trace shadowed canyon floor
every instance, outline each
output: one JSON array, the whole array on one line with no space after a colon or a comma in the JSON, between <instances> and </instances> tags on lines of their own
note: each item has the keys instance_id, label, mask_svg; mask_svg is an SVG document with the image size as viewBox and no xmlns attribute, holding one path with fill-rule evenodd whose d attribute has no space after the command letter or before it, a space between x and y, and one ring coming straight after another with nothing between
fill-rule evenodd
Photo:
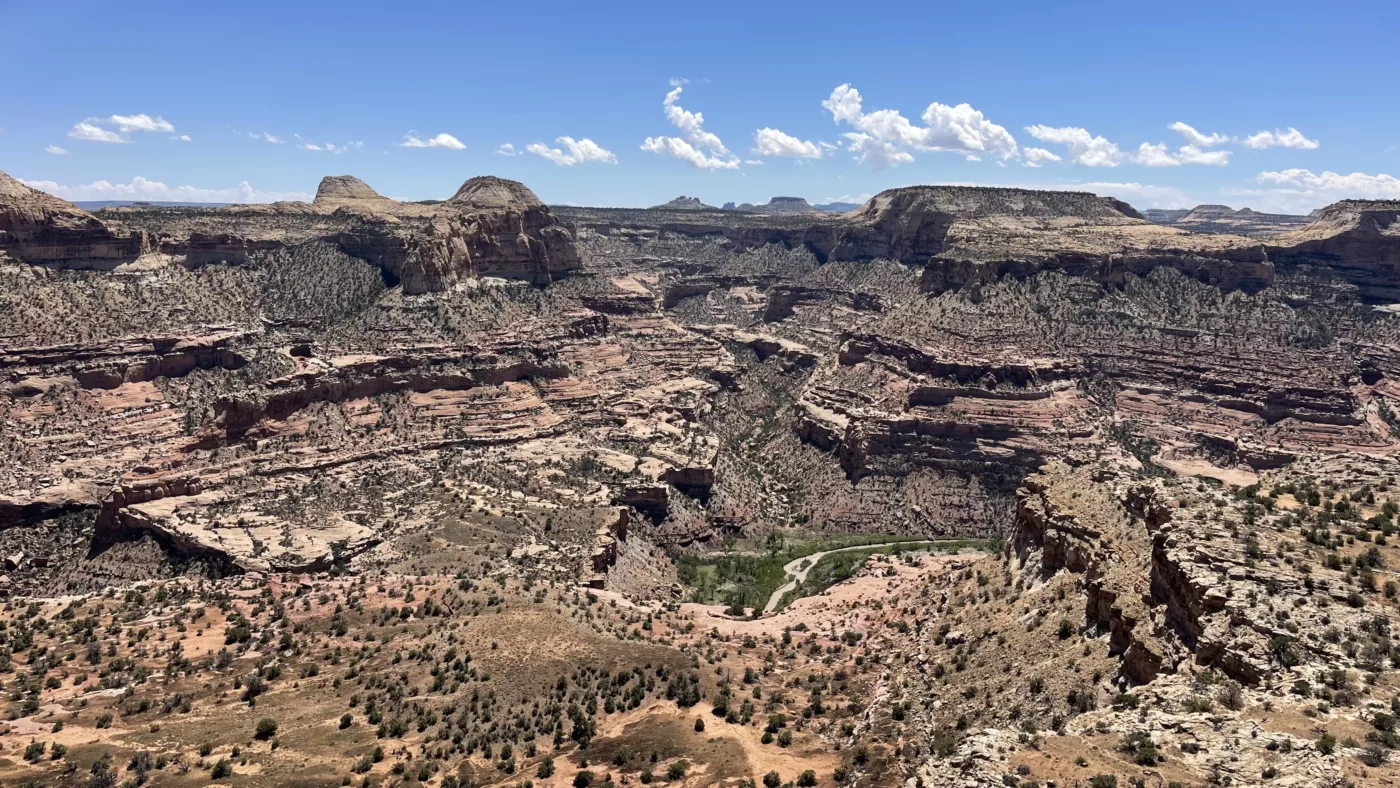
<instances>
[{"instance_id":1,"label":"shadowed canyon floor","mask_svg":"<svg viewBox=\"0 0 1400 788\"><path fill-rule=\"evenodd\" d=\"M887 190L850 213L725 211L680 201L645 210L545 206L521 183L480 176L443 201L398 203L351 176L326 177L313 202L215 208L130 206L89 213L0 175L0 664L7 720L0 725L0 780L45 785L839 785L874 786L1383 785L1400 779L1400 653L1396 646L1400 423L1400 203L1344 201L1303 220L1205 211L1156 225L1122 202L1086 194L935 186Z\"/></svg>"}]
</instances>

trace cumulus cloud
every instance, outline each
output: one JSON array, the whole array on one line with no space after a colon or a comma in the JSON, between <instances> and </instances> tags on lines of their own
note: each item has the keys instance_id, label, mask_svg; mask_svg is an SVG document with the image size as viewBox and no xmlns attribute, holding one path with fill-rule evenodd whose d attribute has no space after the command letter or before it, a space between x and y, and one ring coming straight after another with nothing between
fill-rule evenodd
<instances>
[{"instance_id":1,"label":"cumulus cloud","mask_svg":"<svg viewBox=\"0 0 1400 788\"><path fill-rule=\"evenodd\" d=\"M741 160L728 150L717 135L703 128L704 119L701 113L688 111L679 105L679 100L684 88L685 80L671 79L673 89L668 92L662 103L667 120L681 132L681 137L662 136L646 138L641 146L642 150L680 159L700 169L736 169Z\"/></svg>"},{"instance_id":2,"label":"cumulus cloud","mask_svg":"<svg viewBox=\"0 0 1400 788\"><path fill-rule=\"evenodd\" d=\"M755 131L755 153L762 155L814 159L821 158L832 147L817 142L805 141L776 129L766 127Z\"/></svg>"},{"instance_id":3,"label":"cumulus cloud","mask_svg":"<svg viewBox=\"0 0 1400 788\"><path fill-rule=\"evenodd\" d=\"M173 135L169 138L176 141L191 142L191 137L188 135Z\"/></svg>"},{"instance_id":4,"label":"cumulus cloud","mask_svg":"<svg viewBox=\"0 0 1400 788\"><path fill-rule=\"evenodd\" d=\"M1193 145L1186 145L1179 148L1177 152L1177 158L1184 164L1193 164L1211 166L1228 166L1231 151L1203 151Z\"/></svg>"},{"instance_id":5,"label":"cumulus cloud","mask_svg":"<svg viewBox=\"0 0 1400 788\"><path fill-rule=\"evenodd\" d=\"M1135 161L1146 166L1179 166L1182 162L1167 150L1165 143L1153 144L1144 142L1140 146L1137 153L1134 157Z\"/></svg>"},{"instance_id":6,"label":"cumulus cloud","mask_svg":"<svg viewBox=\"0 0 1400 788\"><path fill-rule=\"evenodd\" d=\"M146 201L238 203L262 203L289 200L309 201L313 195L302 192L274 192L255 189L246 180L235 188L212 189L189 186L170 187L163 183L137 176L129 183L114 184L104 180L82 185L69 186L50 181L21 180L26 185L71 201L129 200Z\"/></svg>"},{"instance_id":7,"label":"cumulus cloud","mask_svg":"<svg viewBox=\"0 0 1400 788\"><path fill-rule=\"evenodd\" d=\"M516 150L513 144L507 143L500 145L495 152L498 155L510 157L518 155L522 152Z\"/></svg>"},{"instance_id":8,"label":"cumulus cloud","mask_svg":"<svg viewBox=\"0 0 1400 788\"><path fill-rule=\"evenodd\" d=\"M173 125L158 116L153 118L145 113L131 116L113 115L106 119L108 123L116 125L119 131L125 133L134 131L171 133L175 130Z\"/></svg>"},{"instance_id":9,"label":"cumulus cloud","mask_svg":"<svg viewBox=\"0 0 1400 788\"><path fill-rule=\"evenodd\" d=\"M443 148L453 150L463 150L467 147L455 137L446 133L440 133L432 137L425 139L419 137L416 132L410 131L404 138L404 142L398 143L398 147L417 148Z\"/></svg>"},{"instance_id":10,"label":"cumulus cloud","mask_svg":"<svg viewBox=\"0 0 1400 788\"><path fill-rule=\"evenodd\" d=\"M172 133L176 130L173 125L159 116L153 117L145 114L135 115L114 115L104 118L90 117L75 124L67 133L70 138L88 141L112 143L125 143L131 140L121 135L133 132L157 132ZM116 130L109 128L114 126Z\"/></svg>"},{"instance_id":11,"label":"cumulus cloud","mask_svg":"<svg viewBox=\"0 0 1400 788\"><path fill-rule=\"evenodd\" d=\"M1231 137L1217 133L1205 134L1200 132L1193 127L1183 122L1178 121L1170 124L1168 128L1180 134L1189 144L1198 148L1206 148L1232 141Z\"/></svg>"},{"instance_id":12,"label":"cumulus cloud","mask_svg":"<svg viewBox=\"0 0 1400 788\"><path fill-rule=\"evenodd\" d=\"M126 143L130 141L119 134L87 121L79 121L68 132L68 137L74 139L88 141L110 143Z\"/></svg>"},{"instance_id":13,"label":"cumulus cloud","mask_svg":"<svg viewBox=\"0 0 1400 788\"><path fill-rule=\"evenodd\" d=\"M251 139L264 141L273 144L284 144L285 140L278 136L270 133L262 132L264 133L248 132L248 137Z\"/></svg>"},{"instance_id":14,"label":"cumulus cloud","mask_svg":"<svg viewBox=\"0 0 1400 788\"><path fill-rule=\"evenodd\" d=\"M589 162L616 164L618 160L614 154L598 145L590 139L586 138L577 141L567 136L560 136L554 141L563 148L551 148L542 143L533 143L526 146L526 151L540 156L560 166L569 166Z\"/></svg>"},{"instance_id":15,"label":"cumulus cloud","mask_svg":"<svg viewBox=\"0 0 1400 788\"><path fill-rule=\"evenodd\" d=\"M1263 149L1273 147L1282 147L1298 149L1311 150L1318 148L1320 144L1318 140L1309 139L1295 128L1290 127L1286 130L1262 131L1248 137L1242 142L1247 147L1253 149Z\"/></svg>"},{"instance_id":16,"label":"cumulus cloud","mask_svg":"<svg viewBox=\"0 0 1400 788\"><path fill-rule=\"evenodd\" d=\"M1256 176L1256 181L1267 188L1233 190L1232 193L1247 199L1260 210L1294 213L1304 213L1343 199L1400 199L1400 178L1386 174L1369 174L1357 172L1344 174L1328 171L1319 173L1297 168L1278 171L1265 171Z\"/></svg>"},{"instance_id":17,"label":"cumulus cloud","mask_svg":"<svg viewBox=\"0 0 1400 788\"><path fill-rule=\"evenodd\" d=\"M45 152L55 155L64 155L68 153L67 150L59 146L50 144L44 148Z\"/></svg>"},{"instance_id":18,"label":"cumulus cloud","mask_svg":"<svg viewBox=\"0 0 1400 788\"><path fill-rule=\"evenodd\" d=\"M1100 136L1094 136L1084 128L1074 127L1051 127L1037 124L1025 128L1026 132L1040 141L1065 146L1072 162L1082 166L1093 167L1116 167L1123 161L1124 155L1117 145Z\"/></svg>"},{"instance_id":19,"label":"cumulus cloud","mask_svg":"<svg viewBox=\"0 0 1400 788\"><path fill-rule=\"evenodd\" d=\"M1024 159L1023 165L1028 167L1037 168L1048 162L1055 162L1063 160L1059 155L1045 149L1036 147L1031 147L1023 149Z\"/></svg>"},{"instance_id":20,"label":"cumulus cloud","mask_svg":"<svg viewBox=\"0 0 1400 788\"><path fill-rule=\"evenodd\" d=\"M1191 144L1182 146L1175 151L1169 151L1164 143L1152 144L1143 142L1132 158L1134 162L1153 167L1163 167L1187 165L1227 166L1231 155L1231 151L1204 151Z\"/></svg>"},{"instance_id":21,"label":"cumulus cloud","mask_svg":"<svg viewBox=\"0 0 1400 788\"><path fill-rule=\"evenodd\" d=\"M680 159L700 169L736 169L740 160L736 157L724 157L706 154L682 139L671 137L647 137L640 148L645 151L665 155Z\"/></svg>"},{"instance_id":22,"label":"cumulus cloud","mask_svg":"<svg viewBox=\"0 0 1400 788\"><path fill-rule=\"evenodd\" d=\"M1019 152L1014 138L1005 128L987 120L983 114L966 103L952 106L936 102L929 104L921 116L925 126L917 126L897 111L886 109L866 113L858 90L847 83L834 89L821 106L831 113L834 123L850 125L855 131L843 134L847 141L847 150L853 152L862 163L870 163L877 169L913 162L911 151L952 151L967 154L996 154L1005 159L1014 158Z\"/></svg>"}]
</instances>

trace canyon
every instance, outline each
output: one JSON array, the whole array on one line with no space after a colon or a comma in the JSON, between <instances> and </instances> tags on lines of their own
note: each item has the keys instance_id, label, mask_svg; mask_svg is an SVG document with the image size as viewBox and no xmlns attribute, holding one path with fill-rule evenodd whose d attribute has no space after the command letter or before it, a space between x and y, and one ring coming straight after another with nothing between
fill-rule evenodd
<instances>
[{"instance_id":1,"label":"canyon","mask_svg":"<svg viewBox=\"0 0 1400 788\"><path fill-rule=\"evenodd\" d=\"M394 597L414 625L436 615L409 609L414 583L449 606L488 588L522 610L563 617L625 677L633 657L649 666L712 664L765 677L771 712L802 720L798 748L825 784L1024 785L1026 776L1076 785L1086 752L1121 773L1198 782L1228 774L1234 784L1315 785L1395 779L1386 727L1396 689L1394 487L1400 466L1400 202L1347 200L1260 231L1258 218L1203 210L1155 224L1124 202L1087 193L945 186L891 188L846 214L775 197L772 212L712 209L689 197L649 209L547 206L522 183L480 175L443 200L396 202L351 175L323 178L313 201L215 207L121 206L89 213L0 173L0 555L8 556L0 592L16 602L100 595L144 584L306 595L306 616L343 616L311 598ZM847 582L782 612L685 603L675 564L801 534L859 541L815 556L871 547ZM742 702L728 680L706 675L697 690L738 742L751 732L720 701ZM981 553L891 558L889 537L989 544ZM809 670L843 703L837 720L795 699ZM1163 759L1123 755L1117 740L1143 734ZM480 763L460 767L483 785L512 779ZM659 696L636 714L677 709Z\"/></svg>"}]
</instances>

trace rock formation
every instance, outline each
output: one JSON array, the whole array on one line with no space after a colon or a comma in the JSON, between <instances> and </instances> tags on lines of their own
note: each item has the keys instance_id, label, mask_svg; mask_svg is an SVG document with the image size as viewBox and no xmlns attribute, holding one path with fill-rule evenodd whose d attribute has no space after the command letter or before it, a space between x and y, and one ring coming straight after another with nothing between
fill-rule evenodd
<instances>
[{"instance_id":1,"label":"rock formation","mask_svg":"<svg viewBox=\"0 0 1400 788\"><path fill-rule=\"evenodd\" d=\"M143 234L110 229L94 216L65 201L24 185L7 174L0 172L0 257L59 267L112 269L121 264L135 261L146 249L146 239Z\"/></svg>"},{"instance_id":2,"label":"rock formation","mask_svg":"<svg viewBox=\"0 0 1400 788\"><path fill-rule=\"evenodd\" d=\"M710 206L704 203L697 197L689 197L682 195L672 200L657 206L653 206L653 209L662 210L715 210L713 206Z\"/></svg>"},{"instance_id":3,"label":"rock formation","mask_svg":"<svg viewBox=\"0 0 1400 788\"><path fill-rule=\"evenodd\" d=\"M1313 220L1313 216L1261 213L1248 208L1234 209L1224 205L1200 205L1188 210L1174 210L1148 209L1142 213L1149 221L1195 232L1208 233L1221 233L1250 236L1271 236L1304 226Z\"/></svg>"},{"instance_id":4,"label":"rock formation","mask_svg":"<svg viewBox=\"0 0 1400 788\"><path fill-rule=\"evenodd\" d=\"M531 191L517 182L492 177L470 178L449 201L430 204L398 202L381 196L353 176L330 176L323 180L312 203L282 203L192 210L124 208L108 211L114 218L108 224L63 202L5 178L10 214L0 250L19 260L65 268L111 268L136 259L145 249L175 258L190 267L221 263L243 264L251 254L315 243L330 243L381 268L387 281L409 293L436 292L482 276L522 279L540 286L578 269L579 261L573 239Z\"/></svg>"}]
</instances>

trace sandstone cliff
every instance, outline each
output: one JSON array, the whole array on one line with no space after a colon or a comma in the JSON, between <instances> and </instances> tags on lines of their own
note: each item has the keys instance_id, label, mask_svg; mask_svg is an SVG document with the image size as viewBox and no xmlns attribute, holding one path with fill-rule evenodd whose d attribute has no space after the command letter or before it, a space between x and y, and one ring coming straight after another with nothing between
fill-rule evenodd
<instances>
[{"instance_id":1,"label":"sandstone cliff","mask_svg":"<svg viewBox=\"0 0 1400 788\"><path fill-rule=\"evenodd\" d=\"M65 201L29 187L0 171L0 256L33 263L66 267L108 269L134 260L146 250L146 241L141 233L113 231L92 215Z\"/></svg>"}]
</instances>

